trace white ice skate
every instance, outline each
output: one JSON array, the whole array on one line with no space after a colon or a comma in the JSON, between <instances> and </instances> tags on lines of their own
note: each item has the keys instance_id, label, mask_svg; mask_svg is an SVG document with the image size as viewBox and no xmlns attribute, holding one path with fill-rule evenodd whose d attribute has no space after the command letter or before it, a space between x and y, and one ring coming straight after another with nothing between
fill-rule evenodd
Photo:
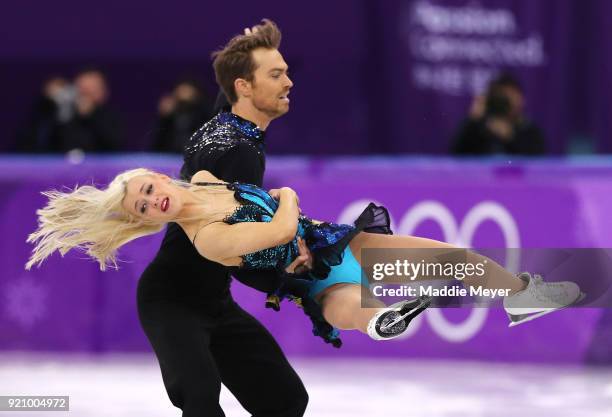
<instances>
[{"instance_id":1,"label":"white ice skate","mask_svg":"<svg viewBox=\"0 0 612 417\"><path fill-rule=\"evenodd\" d=\"M431 297L422 297L417 299L403 301L396 303L381 311L375 314L369 322L367 330L369 336L376 340L387 340L395 338L401 335L408 327L410 321L424 311L431 304Z\"/></svg>"},{"instance_id":2,"label":"white ice skate","mask_svg":"<svg viewBox=\"0 0 612 417\"><path fill-rule=\"evenodd\" d=\"M503 302L504 308L510 320L509 328L535 319L555 311L576 304L585 297L576 283L567 281L561 282L544 282L541 276L527 273L522 273L518 277L528 283L527 287L523 290L511 296L505 297Z\"/></svg>"}]
</instances>

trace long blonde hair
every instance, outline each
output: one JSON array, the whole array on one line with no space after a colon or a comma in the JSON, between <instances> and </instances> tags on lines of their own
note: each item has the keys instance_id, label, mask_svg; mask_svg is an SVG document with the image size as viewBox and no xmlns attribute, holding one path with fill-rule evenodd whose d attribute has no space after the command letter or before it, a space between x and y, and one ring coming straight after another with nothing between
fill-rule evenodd
<instances>
[{"instance_id":1,"label":"long blonde hair","mask_svg":"<svg viewBox=\"0 0 612 417\"><path fill-rule=\"evenodd\" d=\"M39 265L57 249L63 257L70 249L80 249L99 262L101 270L105 270L108 265L117 268L116 250L123 245L139 237L157 233L162 230L165 224L140 219L130 214L121 205L127 191L127 184L132 178L144 175L155 175L153 171L143 168L137 168L120 173L105 189L99 189L93 186L80 186L69 192L63 192L52 190L41 193L50 199L45 207L37 211L38 219L38 229L27 237L27 242L35 244L30 258L25 267L29 270L35 263ZM188 183L175 182L189 187Z\"/></svg>"}]
</instances>

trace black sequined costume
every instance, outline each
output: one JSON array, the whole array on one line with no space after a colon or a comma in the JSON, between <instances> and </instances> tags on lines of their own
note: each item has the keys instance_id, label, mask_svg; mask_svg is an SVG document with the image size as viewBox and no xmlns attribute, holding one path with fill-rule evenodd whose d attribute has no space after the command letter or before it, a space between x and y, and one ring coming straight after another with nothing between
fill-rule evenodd
<instances>
[{"instance_id":1,"label":"black sequined costume","mask_svg":"<svg viewBox=\"0 0 612 417\"><path fill-rule=\"evenodd\" d=\"M224 156L228 151L238 146L254 146L257 150L257 154L261 155L264 150L264 132L251 122L229 112L221 112L204 125L194 133L185 149L185 163L181 171L182 178L191 177L190 173L197 172L199 169L192 167L192 155L199 154L199 158L205 158L214 164L219 158Z\"/></svg>"}]
</instances>

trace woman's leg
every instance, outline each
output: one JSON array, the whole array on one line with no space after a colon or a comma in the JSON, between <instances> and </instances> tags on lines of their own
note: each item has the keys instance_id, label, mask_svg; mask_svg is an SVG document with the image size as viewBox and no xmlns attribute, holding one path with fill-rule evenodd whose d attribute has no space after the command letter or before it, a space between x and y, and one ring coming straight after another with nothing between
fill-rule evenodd
<instances>
[{"instance_id":1,"label":"woman's leg","mask_svg":"<svg viewBox=\"0 0 612 417\"><path fill-rule=\"evenodd\" d=\"M316 297L321 305L324 317L333 326L343 330L359 330L367 334L368 324L377 313L384 310L386 306L372 295L369 290L355 284L335 284L325 290ZM443 254L440 249L449 249L449 254L461 249L447 243L419 237L377 234L361 232L350 243L351 252L359 264L363 266L361 255L361 249L410 249L416 258L439 262L438 257ZM480 286L488 288L510 289L510 295L524 289L526 285L525 281L521 280L492 260L476 253L466 250L466 258L461 261L475 264L487 261L487 271L486 279L475 277L463 279L467 285Z\"/></svg>"},{"instance_id":2,"label":"woman's leg","mask_svg":"<svg viewBox=\"0 0 612 417\"><path fill-rule=\"evenodd\" d=\"M377 340L391 339L403 333L409 325L411 320L427 308L429 301L423 298L400 302L388 307L380 301L374 298L368 290L357 284L337 284L328 288L317 297L321 305L324 317L332 326L344 330L358 330Z\"/></svg>"},{"instance_id":3,"label":"woman's leg","mask_svg":"<svg viewBox=\"0 0 612 417\"><path fill-rule=\"evenodd\" d=\"M378 300L368 295L369 291L360 285L354 284L336 284L324 290L317 298L322 307L324 318L333 326L342 330L358 330L364 333L367 333L368 324L374 315L385 308L385 304Z\"/></svg>"},{"instance_id":4,"label":"woman's leg","mask_svg":"<svg viewBox=\"0 0 612 417\"><path fill-rule=\"evenodd\" d=\"M350 242L350 248L358 262L362 265L361 254L361 249L409 249L416 259L434 262L440 262L439 257L444 255L443 249L449 249L448 255L462 249L447 243L429 239L411 236L377 234L361 232ZM462 262L476 264L486 262L485 277L466 277L463 281L466 285L494 289L509 289L509 296L526 288L526 282L518 278L491 259L469 250L465 250L465 257Z\"/></svg>"},{"instance_id":5,"label":"woman's leg","mask_svg":"<svg viewBox=\"0 0 612 417\"><path fill-rule=\"evenodd\" d=\"M474 264L486 263L485 277L466 277L463 281L466 285L494 289L508 289L510 297L505 297L504 306L512 321L511 326L531 319L523 316L524 307L528 307L534 318L576 302L581 296L578 286L571 282L544 284L540 278L534 280L531 276L522 279L509 272L491 259L466 249L461 262ZM336 284L326 289L317 297L322 306L324 316L329 323L338 328L347 330L356 329L368 334L374 338L381 339L374 334L372 323L376 322L377 326L390 322L396 323L395 319L385 318L386 307L366 289L356 284ZM361 249L411 249L416 259L428 262L441 262L440 257L444 258L446 248L451 259L458 250L462 249L446 243L429 239L407 236L374 234L361 232L350 242L351 252L357 261L364 269L372 265L362 265ZM409 305L397 310L395 317L400 316L404 317ZM405 329L400 329L389 333L401 333ZM548 300L547 305L540 305L543 300ZM382 338L389 338L389 335L382 335L376 330ZM409 325L409 318L404 325ZM435 252L430 249L440 249ZM528 287L528 291L522 291Z\"/></svg>"}]
</instances>

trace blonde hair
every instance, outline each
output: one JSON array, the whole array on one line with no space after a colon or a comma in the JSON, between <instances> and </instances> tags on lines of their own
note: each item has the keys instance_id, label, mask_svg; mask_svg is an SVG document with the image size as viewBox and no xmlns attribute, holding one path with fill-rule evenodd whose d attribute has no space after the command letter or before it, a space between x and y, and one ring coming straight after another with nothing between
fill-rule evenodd
<instances>
[{"instance_id":1,"label":"blonde hair","mask_svg":"<svg viewBox=\"0 0 612 417\"><path fill-rule=\"evenodd\" d=\"M127 183L133 178L144 175L155 175L153 171L143 168L138 168L121 173L104 189L99 189L93 186L80 186L68 193L52 190L41 193L50 199L43 209L37 210L38 220L38 229L27 238L27 242L35 244L30 258L25 267L29 270L35 263L39 265L56 250L63 256L71 249L80 249L99 262L101 270L105 270L108 265L117 268L116 252L119 247L139 237L154 234L162 230L165 224L140 219L129 213L121 205L127 191ZM187 185L179 181L174 182Z\"/></svg>"}]
</instances>

